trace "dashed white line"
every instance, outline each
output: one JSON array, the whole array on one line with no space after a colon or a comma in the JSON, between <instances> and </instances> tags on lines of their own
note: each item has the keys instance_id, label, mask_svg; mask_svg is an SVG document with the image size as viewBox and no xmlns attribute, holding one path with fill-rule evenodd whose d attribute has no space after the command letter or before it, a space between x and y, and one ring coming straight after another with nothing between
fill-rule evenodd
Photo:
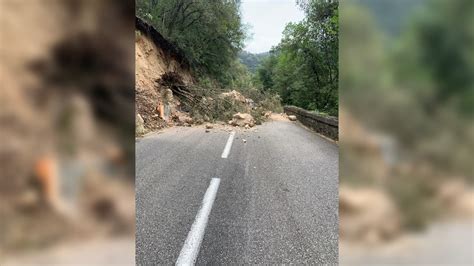
<instances>
[{"instance_id":1,"label":"dashed white line","mask_svg":"<svg viewBox=\"0 0 474 266\"><path fill-rule=\"evenodd\" d=\"M183 246L180 252L180 254L176 262L176 265L194 265L195 262L199 253L201 243L203 239L209 215L211 211L218 189L220 182L220 178L212 178L209 186L205 194L202 202L201 207L192 225L191 229Z\"/></svg>"},{"instance_id":2,"label":"dashed white line","mask_svg":"<svg viewBox=\"0 0 474 266\"><path fill-rule=\"evenodd\" d=\"M227 158L230 152L235 134L235 131L232 131L228 139L225 147L221 156L221 158Z\"/></svg>"}]
</instances>

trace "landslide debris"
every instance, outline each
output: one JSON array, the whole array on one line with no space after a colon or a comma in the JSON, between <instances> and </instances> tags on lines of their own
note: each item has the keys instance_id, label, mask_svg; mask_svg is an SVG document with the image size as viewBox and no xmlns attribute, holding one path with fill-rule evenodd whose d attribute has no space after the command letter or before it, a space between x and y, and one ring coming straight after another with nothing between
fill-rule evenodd
<instances>
[{"instance_id":1,"label":"landslide debris","mask_svg":"<svg viewBox=\"0 0 474 266\"><path fill-rule=\"evenodd\" d=\"M233 91L222 93L218 96L223 99L228 99L232 101L244 104L246 104L251 100L246 98L242 95L242 94L234 90L231 90Z\"/></svg>"},{"instance_id":2,"label":"landslide debris","mask_svg":"<svg viewBox=\"0 0 474 266\"><path fill-rule=\"evenodd\" d=\"M206 79L196 79L186 59L178 48L167 40L151 26L139 18L136 18L136 39L135 43L136 75L136 135L140 136L152 131L171 126L190 126L231 120L230 125L249 128L262 123L266 119L270 118L272 110L279 106L279 98L271 97L264 100L260 99L258 105L251 99L246 97L238 90L223 91L222 87L214 81Z\"/></svg>"},{"instance_id":3,"label":"landslide debris","mask_svg":"<svg viewBox=\"0 0 474 266\"><path fill-rule=\"evenodd\" d=\"M362 240L368 243L377 243L384 240L391 239L399 235L401 228L401 215L392 199L383 191L372 188L352 188L344 185L339 188L339 194L340 230L341 238Z\"/></svg>"},{"instance_id":4,"label":"landslide debris","mask_svg":"<svg viewBox=\"0 0 474 266\"><path fill-rule=\"evenodd\" d=\"M255 120L252 115L251 115L247 113L241 113L239 112L234 115L232 120L230 121L229 122L230 125L242 127L251 127L255 126Z\"/></svg>"},{"instance_id":5,"label":"landslide debris","mask_svg":"<svg viewBox=\"0 0 474 266\"><path fill-rule=\"evenodd\" d=\"M143 128L136 127L136 134L141 135L146 132L162 128L168 125L179 123L179 124L190 123L189 115L183 114L181 103L179 98L174 96L181 88L195 83L187 62L179 50L152 27L137 17L136 20L135 58L136 70L135 74L136 108L137 115L143 118Z\"/></svg>"}]
</instances>

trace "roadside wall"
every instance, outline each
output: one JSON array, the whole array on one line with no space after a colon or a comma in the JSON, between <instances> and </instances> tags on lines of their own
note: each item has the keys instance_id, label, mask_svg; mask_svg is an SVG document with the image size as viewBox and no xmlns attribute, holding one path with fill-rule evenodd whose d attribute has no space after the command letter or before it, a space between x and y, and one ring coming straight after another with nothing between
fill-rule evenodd
<instances>
[{"instance_id":1,"label":"roadside wall","mask_svg":"<svg viewBox=\"0 0 474 266\"><path fill-rule=\"evenodd\" d=\"M298 107L292 106L284 106L284 112L289 115L295 115L300 122L304 125L316 131L317 132L337 141L338 139L338 119L334 117L328 117L319 115L308 111Z\"/></svg>"}]
</instances>

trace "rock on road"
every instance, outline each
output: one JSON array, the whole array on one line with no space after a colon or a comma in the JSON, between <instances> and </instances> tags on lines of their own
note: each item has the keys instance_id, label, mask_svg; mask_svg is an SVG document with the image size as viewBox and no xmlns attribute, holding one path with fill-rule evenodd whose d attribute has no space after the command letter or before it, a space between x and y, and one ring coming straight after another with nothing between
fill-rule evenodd
<instances>
[{"instance_id":1,"label":"rock on road","mask_svg":"<svg viewBox=\"0 0 474 266\"><path fill-rule=\"evenodd\" d=\"M287 121L271 121L248 131L236 129L235 137L227 158L220 158L231 133L214 128L207 134L203 128L171 128L139 140L136 144L136 263L140 265L173 264L178 258L212 178L220 178L220 184L206 226L203 238L195 264L293 264L338 263L338 146L295 123Z\"/></svg>"}]
</instances>

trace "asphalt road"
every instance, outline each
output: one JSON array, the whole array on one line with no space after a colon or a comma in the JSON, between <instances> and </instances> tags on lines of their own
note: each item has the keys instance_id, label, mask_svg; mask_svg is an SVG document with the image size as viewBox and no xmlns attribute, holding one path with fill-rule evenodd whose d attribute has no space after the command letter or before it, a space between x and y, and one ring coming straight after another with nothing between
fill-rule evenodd
<instances>
[{"instance_id":1,"label":"asphalt road","mask_svg":"<svg viewBox=\"0 0 474 266\"><path fill-rule=\"evenodd\" d=\"M203 128L173 128L144 138L136 142L136 263L140 265L174 264L180 256L185 243L198 213L202 209L203 200L212 178L219 178L220 182L210 213L203 229L203 239L198 246L196 264L294 264L338 263L338 146L292 121L271 121L248 131L236 129L235 137L227 158L220 158L231 133L221 129L213 129L207 134Z\"/></svg>"}]
</instances>

